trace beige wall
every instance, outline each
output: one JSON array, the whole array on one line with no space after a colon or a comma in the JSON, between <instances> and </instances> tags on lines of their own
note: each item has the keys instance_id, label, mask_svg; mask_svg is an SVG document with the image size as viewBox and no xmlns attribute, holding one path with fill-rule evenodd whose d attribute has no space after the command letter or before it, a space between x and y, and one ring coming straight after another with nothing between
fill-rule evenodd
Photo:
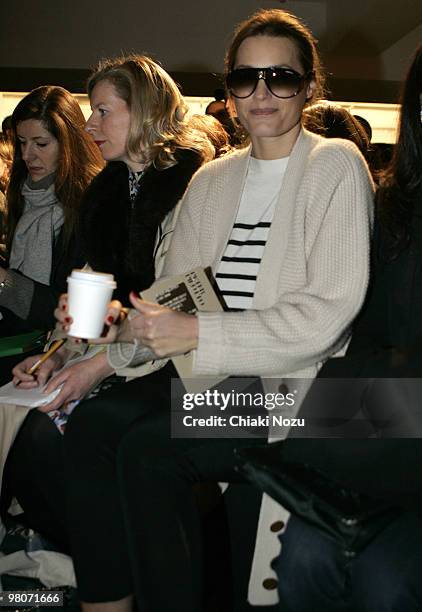
<instances>
[{"instance_id":1,"label":"beige wall","mask_svg":"<svg viewBox=\"0 0 422 612\"><path fill-rule=\"evenodd\" d=\"M373 130L372 142L379 142L394 143L396 139L396 132L398 112L398 105L348 102L335 102L345 107L351 112L365 117L371 125ZM11 93L5 92L0 94L0 120L12 113L16 105L25 94L23 93ZM207 105L212 99L208 97L184 97L189 106L190 112L194 113L203 114ZM90 111L89 101L87 95L76 95L85 117L88 118Z\"/></svg>"}]
</instances>

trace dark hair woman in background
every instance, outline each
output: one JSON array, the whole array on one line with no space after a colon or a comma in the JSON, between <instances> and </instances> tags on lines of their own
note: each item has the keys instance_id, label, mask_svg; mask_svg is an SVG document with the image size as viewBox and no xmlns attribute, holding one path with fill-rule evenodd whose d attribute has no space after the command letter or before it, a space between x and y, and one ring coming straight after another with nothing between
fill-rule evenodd
<instances>
[{"instance_id":1,"label":"dark hair woman in background","mask_svg":"<svg viewBox=\"0 0 422 612\"><path fill-rule=\"evenodd\" d=\"M52 316L58 295L65 289L67 276L72 267L81 263L80 254L75 253L75 235L77 231L79 208L82 195L94 176L99 172L103 164L97 148L84 130L85 120L76 99L62 87L44 86L34 90L19 102L12 115L15 146L14 156L7 193L8 222L7 229L8 267L0 269L0 311L3 317L0 329L3 336L38 327L45 329L52 327L54 320Z\"/></svg>"},{"instance_id":2,"label":"dark hair woman in background","mask_svg":"<svg viewBox=\"0 0 422 612\"><path fill-rule=\"evenodd\" d=\"M301 129L303 107L319 92L321 84L319 57L311 34L297 18L281 10L261 10L238 27L227 55L227 86L251 145L205 165L194 177L183 200L181 211L163 269L163 276L191 271L198 266L211 266L231 312L200 312L197 317L144 303L132 295L133 313L122 329L132 354L125 364L134 366L149 357L167 357L194 349L195 374L268 376L272 390L278 389L282 375L315 376L320 361L343 347L348 328L364 298L369 272L369 217L372 206L372 187L365 162L354 145L346 141L327 140ZM170 379L176 375L170 362L159 370L77 406L66 429L65 446L68 463L68 515L79 590L85 610L131 610L131 593L135 591L139 609L194 612L202 609L201 574L201 538L198 512L191 489L197 481L238 480L233 449L240 440L224 439L170 438ZM273 545L263 538L264 557L256 565L264 578ZM78 503L84 498L90 509L89 517ZM120 345L111 344L109 358L118 357L112 350ZM268 524L264 531L272 536Z\"/></svg>"},{"instance_id":3,"label":"dark hair woman in background","mask_svg":"<svg viewBox=\"0 0 422 612\"><path fill-rule=\"evenodd\" d=\"M316 413L322 419L337 417L315 435L323 437L370 437L379 439L321 439L289 440L269 448L258 459L266 464L264 476L268 483L269 466L273 465L279 472L313 468L314 490L331 506L336 498L343 510L336 510L337 519L327 523L332 535L316 526L312 514L299 504L294 508L285 533L281 536L282 552L278 564L281 609L308 612L319 610L326 612L420 612L422 608L422 416L420 406L422 367L422 45L416 51L402 90L399 135L393 158L377 193L377 217L373 252L374 266L367 302L355 326L347 355L343 358L328 361L319 373L324 378L351 379L345 382L330 381L330 387L319 396L318 387L311 389L300 414L306 418ZM278 499L287 499L280 492Z\"/></svg>"},{"instance_id":4,"label":"dark hair woman in background","mask_svg":"<svg viewBox=\"0 0 422 612\"><path fill-rule=\"evenodd\" d=\"M359 122L348 110L334 103L321 102L317 104L310 106L304 111L304 127L311 131L327 138L342 138L353 141L361 152L363 156L367 159L370 147L370 141L364 129Z\"/></svg>"}]
</instances>

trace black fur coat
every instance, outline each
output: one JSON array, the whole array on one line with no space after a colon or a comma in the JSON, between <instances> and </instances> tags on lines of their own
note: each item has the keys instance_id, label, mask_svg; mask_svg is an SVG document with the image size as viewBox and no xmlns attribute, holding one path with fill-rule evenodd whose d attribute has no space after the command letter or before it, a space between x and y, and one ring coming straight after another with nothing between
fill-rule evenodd
<instances>
[{"instance_id":1,"label":"black fur coat","mask_svg":"<svg viewBox=\"0 0 422 612\"><path fill-rule=\"evenodd\" d=\"M175 155L178 161L176 165L164 170L158 170L150 166L141 178L139 191L132 205L129 197L128 168L124 162L110 162L106 167L92 182L85 193L81 208L81 231L82 247L86 260L95 271L114 273L118 287L114 297L128 304L128 295L131 290L139 291L150 286L155 279L153 253L158 228L165 217L176 205L184 193L193 174L201 164L201 157L191 150L181 150Z\"/></svg>"}]
</instances>

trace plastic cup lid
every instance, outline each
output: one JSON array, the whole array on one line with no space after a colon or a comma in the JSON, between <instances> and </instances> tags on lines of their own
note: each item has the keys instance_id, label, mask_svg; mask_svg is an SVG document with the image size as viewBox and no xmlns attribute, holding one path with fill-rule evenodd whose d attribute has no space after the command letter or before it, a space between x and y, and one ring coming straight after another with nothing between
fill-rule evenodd
<instances>
[{"instance_id":1,"label":"plastic cup lid","mask_svg":"<svg viewBox=\"0 0 422 612\"><path fill-rule=\"evenodd\" d=\"M98 283L102 284L107 283L107 284L111 283L115 286L116 285L113 274L95 272L91 270L86 270L74 269L68 279L82 281Z\"/></svg>"}]
</instances>

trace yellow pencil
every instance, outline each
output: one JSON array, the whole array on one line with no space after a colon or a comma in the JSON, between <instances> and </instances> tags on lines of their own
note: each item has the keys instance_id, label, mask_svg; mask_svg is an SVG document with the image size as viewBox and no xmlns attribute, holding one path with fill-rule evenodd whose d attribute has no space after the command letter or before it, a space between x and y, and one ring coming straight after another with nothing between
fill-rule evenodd
<instances>
[{"instance_id":1,"label":"yellow pencil","mask_svg":"<svg viewBox=\"0 0 422 612\"><path fill-rule=\"evenodd\" d=\"M51 346L29 369L26 373L31 375L53 354L65 343L65 339L57 339Z\"/></svg>"}]
</instances>

